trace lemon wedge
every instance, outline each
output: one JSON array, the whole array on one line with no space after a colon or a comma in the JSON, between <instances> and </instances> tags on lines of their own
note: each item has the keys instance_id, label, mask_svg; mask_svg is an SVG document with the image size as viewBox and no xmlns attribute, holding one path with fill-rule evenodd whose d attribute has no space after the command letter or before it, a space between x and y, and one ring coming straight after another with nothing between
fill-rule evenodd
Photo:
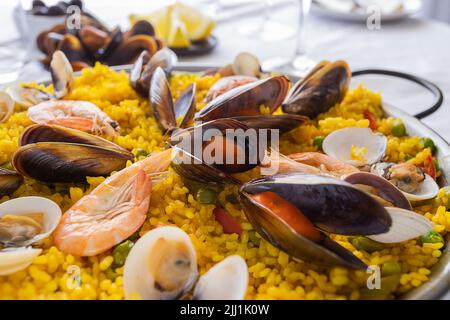
<instances>
[{"instance_id":1,"label":"lemon wedge","mask_svg":"<svg viewBox=\"0 0 450 320\"><path fill-rule=\"evenodd\" d=\"M169 32L167 38L167 43L169 47L176 48L184 48L190 46L191 42L188 34L186 26L179 20L175 12L173 12L172 20L171 18L170 23L170 27Z\"/></svg>"},{"instance_id":2,"label":"lemon wedge","mask_svg":"<svg viewBox=\"0 0 450 320\"><path fill-rule=\"evenodd\" d=\"M189 46L192 41L200 41L210 36L216 24L214 20L205 15L198 10L180 2L176 2L176 3L157 10L147 15L130 15L130 22L133 24L139 20L144 19L150 22L154 26L156 34L160 37L165 39L169 47L179 48Z\"/></svg>"}]
</instances>

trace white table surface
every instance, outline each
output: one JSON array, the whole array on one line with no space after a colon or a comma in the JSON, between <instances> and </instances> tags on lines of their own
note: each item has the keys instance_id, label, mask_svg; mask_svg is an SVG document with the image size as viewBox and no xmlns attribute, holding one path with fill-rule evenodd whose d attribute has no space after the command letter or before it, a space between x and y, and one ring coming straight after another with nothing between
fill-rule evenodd
<instances>
[{"instance_id":1,"label":"white table surface","mask_svg":"<svg viewBox=\"0 0 450 320\"><path fill-rule=\"evenodd\" d=\"M370 31L362 24L325 20L311 15L308 38L308 55L313 59L319 61L325 59L332 60L343 59L349 62L352 69L379 68L396 70L414 74L430 80L439 86L446 96L450 91L450 26L442 23L418 19L410 19L396 23L382 24L380 31ZM181 60L221 65L232 60L235 54L243 49L255 51L263 50L275 54L280 50L278 46L267 46L262 49L252 43L249 39L238 35L236 21L219 24L215 32L219 39L219 44L212 54L204 56ZM409 87L390 85L396 82L374 81L369 83L372 88L382 90L385 99L403 109L415 113L431 102L430 97L425 97L417 87ZM113 4L109 1L100 0L87 5L100 17L111 24L128 25L126 15L133 12L144 13L149 12L149 8L143 9L140 1L132 0ZM450 142L450 99L446 99L438 112L422 120ZM0 31L0 41L14 36L15 31L10 16L13 1L3 0L0 6L0 20L2 24ZM21 80L37 79L48 76L37 65L30 65ZM450 291L446 298L450 301Z\"/></svg>"}]
</instances>

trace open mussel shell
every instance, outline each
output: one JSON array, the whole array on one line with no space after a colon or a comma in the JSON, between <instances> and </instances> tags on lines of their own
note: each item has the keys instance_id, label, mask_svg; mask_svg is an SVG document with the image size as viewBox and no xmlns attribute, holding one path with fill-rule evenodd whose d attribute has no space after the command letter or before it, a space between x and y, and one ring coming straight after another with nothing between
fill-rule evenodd
<instances>
[{"instance_id":1,"label":"open mussel shell","mask_svg":"<svg viewBox=\"0 0 450 320\"><path fill-rule=\"evenodd\" d=\"M130 83L135 90L139 92L142 96L147 97L149 94L150 86L152 77L157 67L161 67L168 76L176 64L178 59L175 53L167 47L159 50L154 54L152 55L146 50L142 52L136 60L130 72Z\"/></svg>"},{"instance_id":2,"label":"open mussel shell","mask_svg":"<svg viewBox=\"0 0 450 320\"><path fill-rule=\"evenodd\" d=\"M248 268L244 259L238 255L233 255L226 258L212 267L203 275L199 279L195 287L193 295L193 300L243 300L247 291L248 285Z\"/></svg>"},{"instance_id":3,"label":"open mussel shell","mask_svg":"<svg viewBox=\"0 0 450 320\"><path fill-rule=\"evenodd\" d=\"M128 38L132 36L139 35L143 35L154 36L155 32L154 28L152 24L146 20L138 20L138 21L133 24L133 25L124 35L125 38Z\"/></svg>"},{"instance_id":4,"label":"open mussel shell","mask_svg":"<svg viewBox=\"0 0 450 320\"><path fill-rule=\"evenodd\" d=\"M160 127L164 131L168 131L172 130L177 127L176 119L175 114L170 86L165 74L161 67L157 67L151 79L150 92L150 102L154 115L158 122Z\"/></svg>"},{"instance_id":5,"label":"open mussel shell","mask_svg":"<svg viewBox=\"0 0 450 320\"><path fill-rule=\"evenodd\" d=\"M181 118L182 119L179 125L180 128L185 128L188 124L193 118L195 114L196 106L196 84L195 82L190 85L181 93L174 106L175 117L177 120Z\"/></svg>"},{"instance_id":6,"label":"open mussel shell","mask_svg":"<svg viewBox=\"0 0 450 320\"><path fill-rule=\"evenodd\" d=\"M63 97L69 93L73 86L74 81L73 74L73 70L71 65L69 61L63 52L58 50L53 55L52 60L50 64L50 69L52 80L54 87L54 94L58 99Z\"/></svg>"},{"instance_id":7,"label":"open mussel shell","mask_svg":"<svg viewBox=\"0 0 450 320\"><path fill-rule=\"evenodd\" d=\"M383 243L399 243L404 241L411 240L423 235L432 230L433 225L429 220L420 214L412 211L400 208L390 207L386 208L392 220L392 225L387 233L367 236L371 239Z\"/></svg>"},{"instance_id":8,"label":"open mussel shell","mask_svg":"<svg viewBox=\"0 0 450 320\"><path fill-rule=\"evenodd\" d=\"M105 47L109 42L110 38L108 33L90 25L86 25L79 30L78 35L85 49L92 55L96 55L100 49Z\"/></svg>"},{"instance_id":9,"label":"open mussel shell","mask_svg":"<svg viewBox=\"0 0 450 320\"><path fill-rule=\"evenodd\" d=\"M344 61L337 61L335 62L322 62L317 66L303 79L292 88L288 99L283 104L283 111L287 113L297 114L306 116L313 118L319 114L327 111L336 104L342 101L348 89L351 78L351 72L348 64Z\"/></svg>"},{"instance_id":10,"label":"open mussel shell","mask_svg":"<svg viewBox=\"0 0 450 320\"><path fill-rule=\"evenodd\" d=\"M105 62L109 65L121 65L125 64L134 63L139 56L142 51L147 50L152 56L159 48L159 44L155 38L150 36L144 35L135 35L126 39L114 50L105 58Z\"/></svg>"},{"instance_id":11,"label":"open mussel shell","mask_svg":"<svg viewBox=\"0 0 450 320\"><path fill-rule=\"evenodd\" d=\"M34 196L12 199L0 204L0 219L5 216L9 216L11 221L16 217L26 216L32 214L41 214L42 216L39 223L41 227L40 231L29 239L24 232L24 228L19 228L5 229L5 222L0 223L0 244L1 244L7 247L23 247L31 245L49 236L55 229L59 223L62 214L59 206L54 202L46 198ZM20 224L22 220L16 219L15 223Z\"/></svg>"},{"instance_id":12,"label":"open mussel shell","mask_svg":"<svg viewBox=\"0 0 450 320\"><path fill-rule=\"evenodd\" d=\"M330 239L326 234L320 233L321 239L317 242L308 239L297 232L287 223L282 219L274 214L271 210L252 199L250 194L245 192L246 184L241 189L239 196L240 201L243 206L246 216L249 221L255 228L258 233L273 245L279 248L289 254L304 261L324 266L333 266L340 265L352 268L365 270L367 266L355 256L335 242Z\"/></svg>"},{"instance_id":13,"label":"open mussel shell","mask_svg":"<svg viewBox=\"0 0 450 320\"><path fill-rule=\"evenodd\" d=\"M196 116L196 120L208 121L216 119L240 116L252 116L261 114L261 105L269 108L271 114L280 106L286 95L289 87L290 81L284 76L274 76L237 87L219 96L208 103Z\"/></svg>"},{"instance_id":14,"label":"open mussel shell","mask_svg":"<svg viewBox=\"0 0 450 320\"><path fill-rule=\"evenodd\" d=\"M258 138L256 130L249 132L250 128L244 124L234 119L218 119L185 129L174 132L169 142L175 146L176 154L174 158L174 169L187 178L197 181L223 183L238 183L240 182L228 174L234 173L245 172L257 166L264 156L256 139ZM255 139L247 138L246 132L250 134L254 133Z\"/></svg>"},{"instance_id":15,"label":"open mussel shell","mask_svg":"<svg viewBox=\"0 0 450 320\"><path fill-rule=\"evenodd\" d=\"M198 276L196 251L189 236L182 230L176 227L168 226L164 226L151 230L139 239L132 248L126 260L124 267L123 285L126 299L129 299L136 295L145 300L170 300L182 298L184 294L190 291Z\"/></svg>"},{"instance_id":16,"label":"open mussel shell","mask_svg":"<svg viewBox=\"0 0 450 320\"><path fill-rule=\"evenodd\" d=\"M294 129L308 121L308 118L303 116L298 115L286 114L280 115L267 115L245 116L238 116L233 118L245 124L249 127L255 129L268 129L279 130L280 135L288 132Z\"/></svg>"},{"instance_id":17,"label":"open mussel shell","mask_svg":"<svg viewBox=\"0 0 450 320\"><path fill-rule=\"evenodd\" d=\"M364 191L364 185L374 189L373 191L376 197L380 197L395 206L403 209L412 210L412 206L408 200L402 192L392 184L385 179L374 174L365 172L359 172L348 175L344 179L345 181L357 186L363 186L362 188ZM367 193L372 194L370 191Z\"/></svg>"},{"instance_id":18,"label":"open mussel shell","mask_svg":"<svg viewBox=\"0 0 450 320\"><path fill-rule=\"evenodd\" d=\"M0 91L0 123L6 122L14 111L14 102L10 95L6 92Z\"/></svg>"},{"instance_id":19,"label":"open mussel shell","mask_svg":"<svg viewBox=\"0 0 450 320\"><path fill-rule=\"evenodd\" d=\"M54 96L38 88L28 86L24 85L16 85L9 86L6 91L11 97L15 103L23 107L28 108L41 102L51 100L55 98Z\"/></svg>"},{"instance_id":20,"label":"open mussel shell","mask_svg":"<svg viewBox=\"0 0 450 320\"><path fill-rule=\"evenodd\" d=\"M371 128L357 127L348 127L331 132L324 140L322 147L323 151L328 155L334 158L355 166L359 166L370 165L379 161L384 157L387 146L387 139L384 135L372 132ZM361 155L361 159L353 159L351 154L352 146L359 148L365 148L363 154Z\"/></svg>"},{"instance_id":21,"label":"open mussel shell","mask_svg":"<svg viewBox=\"0 0 450 320\"><path fill-rule=\"evenodd\" d=\"M113 172L124 168L127 161L133 159L129 152L124 152L114 149L82 144L55 142L39 142L20 147L13 155L12 164L19 173L25 176L33 178L40 181L53 183L56 182L85 182L87 176L106 176Z\"/></svg>"},{"instance_id":22,"label":"open mussel shell","mask_svg":"<svg viewBox=\"0 0 450 320\"><path fill-rule=\"evenodd\" d=\"M0 197L3 197L5 195L9 195L19 188L23 181L23 177L21 175L14 171L7 170L3 168L0 168Z\"/></svg>"},{"instance_id":23,"label":"open mussel shell","mask_svg":"<svg viewBox=\"0 0 450 320\"><path fill-rule=\"evenodd\" d=\"M131 160L133 156L129 151L110 141L94 135L78 130L55 125L36 124L27 127L20 136L19 142L20 146L23 146L35 143L44 142L60 142L67 143L82 144L100 147L115 150L124 154L128 154Z\"/></svg>"},{"instance_id":24,"label":"open mussel shell","mask_svg":"<svg viewBox=\"0 0 450 320\"><path fill-rule=\"evenodd\" d=\"M322 230L333 233L345 235L371 235L384 233L388 231L391 225L391 219L385 208L368 194L358 189L349 183L327 176L303 173L286 173L253 180L243 185L242 191L251 194L255 194L267 191L275 192L281 197L294 205L310 219L312 223Z\"/></svg>"}]
</instances>

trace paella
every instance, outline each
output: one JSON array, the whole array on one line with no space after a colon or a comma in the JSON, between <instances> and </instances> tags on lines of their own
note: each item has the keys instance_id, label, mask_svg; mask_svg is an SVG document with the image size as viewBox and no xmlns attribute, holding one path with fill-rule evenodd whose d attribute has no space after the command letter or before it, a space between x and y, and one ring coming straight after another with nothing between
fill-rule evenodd
<instances>
[{"instance_id":1,"label":"paella","mask_svg":"<svg viewBox=\"0 0 450 320\"><path fill-rule=\"evenodd\" d=\"M445 237L450 230L449 189L436 183L441 174L433 141L428 137L409 136L401 119L384 116L381 95L360 85L350 90L351 70L345 61L322 61L304 78L294 84L284 75L263 71L255 57L247 53L239 54L231 64L194 73L175 71L176 57L167 47L152 55L144 51L129 71L118 71L99 63L75 75L66 57L59 51L54 52L50 68L53 82L46 84L30 83L13 86L0 93L0 299L395 299L427 282L445 247ZM231 139L228 132L239 132Z\"/></svg>"}]
</instances>

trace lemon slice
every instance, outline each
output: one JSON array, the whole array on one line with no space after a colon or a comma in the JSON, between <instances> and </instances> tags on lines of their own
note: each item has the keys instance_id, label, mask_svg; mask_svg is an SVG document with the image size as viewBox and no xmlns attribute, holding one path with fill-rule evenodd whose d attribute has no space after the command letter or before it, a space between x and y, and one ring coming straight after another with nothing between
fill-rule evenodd
<instances>
[{"instance_id":1,"label":"lemon slice","mask_svg":"<svg viewBox=\"0 0 450 320\"><path fill-rule=\"evenodd\" d=\"M190 46L191 42L185 25L178 18L174 11L170 20L170 28L167 39L167 43L169 47L176 48L184 48Z\"/></svg>"},{"instance_id":2,"label":"lemon slice","mask_svg":"<svg viewBox=\"0 0 450 320\"><path fill-rule=\"evenodd\" d=\"M203 14L199 11L182 3L178 2L173 5L176 12L179 18L185 25L191 41L196 41L204 39L210 35L216 24L214 20Z\"/></svg>"}]
</instances>

